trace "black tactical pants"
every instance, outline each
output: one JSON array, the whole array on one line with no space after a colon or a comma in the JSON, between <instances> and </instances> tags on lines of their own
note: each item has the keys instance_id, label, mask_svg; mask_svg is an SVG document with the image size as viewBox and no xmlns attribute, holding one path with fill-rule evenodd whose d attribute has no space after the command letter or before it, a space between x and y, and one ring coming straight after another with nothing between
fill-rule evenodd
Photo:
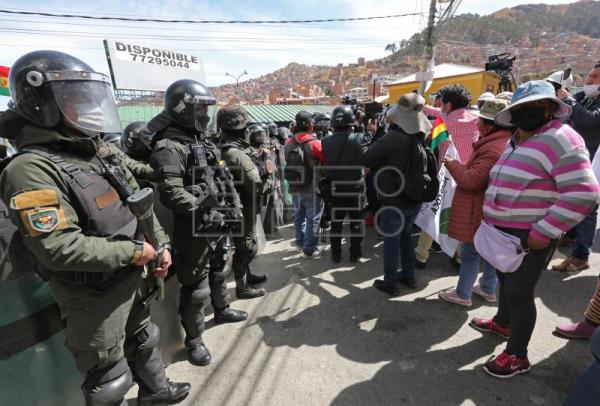
<instances>
[{"instance_id":1,"label":"black tactical pants","mask_svg":"<svg viewBox=\"0 0 600 406\"><path fill-rule=\"evenodd\" d=\"M357 255L361 254L361 244L364 232L362 216L358 198L352 197L334 197L331 201L331 229L330 234L331 252L333 256L341 254L341 237L350 238L350 253ZM349 219L349 233L343 232L342 228L343 222L347 215Z\"/></svg>"},{"instance_id":2,"label":"black tactical pants","mask_svg":"<svg viewBox=\"0 0 600 406\"><path fill-rule=\"evenodd\" d=\"M227 271L226 264L228 259L229 243L225 237L218 238L208 237L192 237L190 232L175 236L176 256L174 263L178 279L181 284L179 309L182 325L186 333L186 344L202 343L201 336L205 328L204 308L210 296L214 310L220 310L229 306L226 283Z\"/></svg>"}]
</instances>

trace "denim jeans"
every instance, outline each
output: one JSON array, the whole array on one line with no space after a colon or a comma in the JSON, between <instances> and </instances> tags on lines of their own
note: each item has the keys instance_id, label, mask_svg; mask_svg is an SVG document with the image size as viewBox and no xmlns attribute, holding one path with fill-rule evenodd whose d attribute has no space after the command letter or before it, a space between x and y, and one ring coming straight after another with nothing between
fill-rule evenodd
<instances>
[{"instance_id":1,"label":"denim jeans","mask_svg":"<svg viewBox=\"0 0 600 406\"><path fill-rule=\"evenodd\" d=\"M498 280L495 268L482 258L477 252L473 243L462 242L460 246L461 248L461 264L458 283L456 289L458 296L463 299L470 299L480 268L483 263L483 274L480 283L483 292L487 294L495 294Z\"/></svg>"},{"instance_id":2,"label":"denim jeans","mask_svg":"<svg viewBox=\"0 0 600 406\"><path fill-rule=\"evenodd\" d=\"M380 209L378 225L384 238L384 280L387 282L394 282L400 277L414 277L415 261L411 238L411 232L413 224L420 210L421 204L415 207L407 209L400 209L389 206L385 206ZM397 272L398 268L399 256L402 267L402 272Z\"/></svg>"},{"instance_id":3,"label":"denim jeans","mask_svg":"<svg viewBox=\"0 0 600 406\"><path fill-rule=\"evenodd\" d=\"M591 213L582 220L575 228L575 240L571 256L583 260L588 260L591 248L593 244L596 231L597 217L597 205Z\"/></svg>"},{"instance_id":4,"label":"denim jeans","mask_svg":"<svg viewBox=\"0 0 600 406\"><path fill-rule=\"evenodd\" d=\"M313 253L317 245L320 221L324 206L322 199L314 193L297 193L292 196L294 211L294 224L295 242L298 247L302 247L305 254L309 255Z\"/></svg>"}]
</instances>

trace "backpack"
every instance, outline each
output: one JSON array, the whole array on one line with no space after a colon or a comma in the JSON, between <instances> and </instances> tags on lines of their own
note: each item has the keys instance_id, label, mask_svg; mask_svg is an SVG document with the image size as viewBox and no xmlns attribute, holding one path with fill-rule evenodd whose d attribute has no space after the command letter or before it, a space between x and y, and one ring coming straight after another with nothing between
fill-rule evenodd
<instances>
[{"instance_id":1,"label":"backpack","mask_svg":"<svg viewBox=\"0 0 600 406\"><path fill-rule=\"evenodd\" d=\"M284 169L284 177L290 184L290 186L304 186L308 185L312 182L313 174L313 165L309 143L317 138L313 137L299 144L294 136L291 144L286 144L284 150L286 165Z\"/></svg>"},{"instance_id":2,"label":"backpack","mask_svg":"<svg viewBox=\"0 0 600 406\"><path fill-rule=\"evenodd\" d=\"M438 175L437 160L431 148L426 145L424 141L415 137L411 153L407 161L406 168L404 172L405 180L405 184L403 194L416 203L424 203L433 201L438 195L440 185Z\"/></svg>"}]
</instances>

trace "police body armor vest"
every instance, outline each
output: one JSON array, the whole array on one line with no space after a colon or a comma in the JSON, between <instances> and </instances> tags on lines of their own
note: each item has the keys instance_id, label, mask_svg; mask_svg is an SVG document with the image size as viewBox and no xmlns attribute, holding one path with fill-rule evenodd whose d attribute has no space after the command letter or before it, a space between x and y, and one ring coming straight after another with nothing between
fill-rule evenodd
<instances>
[{"instance_id":1,"label":"police body armor vest","mask_svg":"<svg viewBox=\"0 0 600 406\"><path fill-rule=\"evenodd\" d=\"M106 237L115 240L131 240L135 239L137 227L137 220L131 211L123 202L117 192L101 174L93 172L85 172L76 165L65 161L60 155L53 154L44 149L28 147L23 151L37 154L51 161L60 168L67 183L74 201L74 206L80 221L80 226L85 236ZM113 277L116 273L108 272L69 272L69 276L72 283L78 284L99 283L105 282ZM59 276L46 269L40 269L42 277L53 276ZM48 274L43 276L42 272ZM64 276L65 272L59 275Z\"/></svg>"}]
</instances>

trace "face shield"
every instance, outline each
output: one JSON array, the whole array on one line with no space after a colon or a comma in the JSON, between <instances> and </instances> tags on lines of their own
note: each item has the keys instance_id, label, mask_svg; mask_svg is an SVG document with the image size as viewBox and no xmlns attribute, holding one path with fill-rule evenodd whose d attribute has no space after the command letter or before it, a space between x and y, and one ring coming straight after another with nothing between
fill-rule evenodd
<instances>
[{"instance_id":1,"label":"face shield","mask_svg":"<svg viewBox=\"0 0 600 406\"><path fill-rule=\"evenodd\" d=\"M202 133L206 133L208 127L211 120L208 112L209 108L209 105L203 103L195 102L194 107L194 117L195 127L198 131Z\"/></svg>"},{"instance_id":2,"label":"face shield","mask_svg":"<svg viewBox=\"0 0 600 406\"><path fill-rule=\"evenodd\" d=\"M56 102L65 120L66 124L90 136L109 133L121 133L121 125L109 79L103 74L91 72L71 71L57 71L55 72L47 72L44 81L49 82Z\"/></svg>"}]
</instances>

